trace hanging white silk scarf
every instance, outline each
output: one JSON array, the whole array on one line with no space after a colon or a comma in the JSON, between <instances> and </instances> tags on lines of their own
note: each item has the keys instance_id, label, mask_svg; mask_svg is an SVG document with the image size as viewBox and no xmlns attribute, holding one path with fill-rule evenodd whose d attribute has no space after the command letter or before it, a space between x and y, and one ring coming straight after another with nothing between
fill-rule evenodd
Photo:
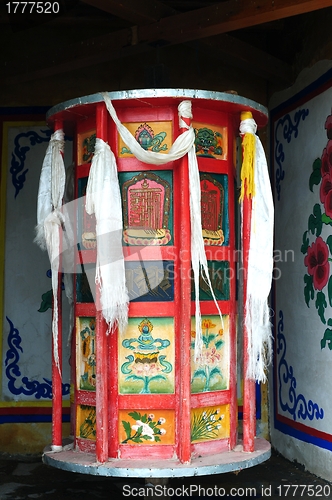
<instances>
[{"instance_id":1,"label":"hanging white silk scarf","mask_svg":"<svg viewBox=\"0 0 332 500\"><path fill-rule=\"evenodd\" d=\"M109 146L101 139L97 139L86 191L86 210L88 214L95 214L96 222L97 255L96 270L96 283L99 287L102 313L108 325L108 331L112 331L115 327L119 327L120 332L124 331L127 325L129 299L125 281L125 268L122 247L122 227L123 229L121 199L115 158Z\"/></svg>"},{"instance_id":2,"label":"hanging white silk scarf","mask_svg":"<svg viewBox=\"0 0 332 500\"><path fill-rule=\"evenodd\" d=\"M252 207L249 252L248 258L247 295L244 320L248 336L248 370L246 376L259 382L266 382L266 367L271 362L272 344L272 339L268 298L271 287L273 267L273 231L274 213L273 200L265 153L259 138L255 134L257 127L256 123L251 117L241 121L240 132L243 137L247 134L254 134L253 179Z\"/></svg>"},{"instance_id":3,"label":"hanging white silk scarf","mask_svg":"<svg viewBox=\"0 0 332 500\"><path fill-rule=\"evenodd\" d=\"M110 99L106 93L101 93L104 99L108 110L117 127L119 133L122 139L129 148L136 158L145 163L157 165L162 165L181 158L188 153L190 202L191 232L191 257L194 276L195 292L196 297L195 304L196 309L195 314L196 329L195 350L195 357L197 360L202 348L202 329L199 296L199 275L202 273L203 278L208 284L223 325L222 315L214 294L210 280L202 233L201 214L201 196L199 172L195 148L195 135L193 127L188 125L182 118L188 119L192 118L192 108L190 100L181 102L178 108L179 116L179 127L186 129L174 142L168 153L164 154L146 150L140 145L129 131L120 121Z\"/></svg>"},{"instance_id":4,"label":"hanging white silk scarf","mask_svg":"<svg viewBox=\"0 0 332 500\"><path fill-rule=\"evenodd\" d=\"M58 130L52 135L47 149L42 168L39 187L37 206L37 216L36 237L34 241L43 249L47 249L49 256L51 266L52 278L53 302L53 308L52 329L54 350L53 353L56 364L60 372L58 345L58 302L57 298L58 288L59 258L60 236L60 227L64 221L61 209L65 186L65 170L63 158L64 142L64 134L62 130Z\"/></svg>"}]
</instances>

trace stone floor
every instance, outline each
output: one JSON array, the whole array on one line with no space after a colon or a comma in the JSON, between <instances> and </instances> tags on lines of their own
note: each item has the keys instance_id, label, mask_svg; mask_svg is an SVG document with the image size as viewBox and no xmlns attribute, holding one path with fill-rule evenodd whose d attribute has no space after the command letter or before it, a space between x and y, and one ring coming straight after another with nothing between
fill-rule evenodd
<instances>
[{"instance_id":1,"label":"stone floor","mask_svg":"<svg viewBox=\"0 0 332 500\"><path fill-rule=\"evenodd\" d=\"M272 499L283 498L301 498L307 500L311 498L332 499L332 484L304 471L302 467L285 459L273 451L271 458L262 464L234 473L178 479L170 479L166 486L161 480L154 490L147 479L147 484L142 480L119 478L106 478L79 474L60 470L49 466L42 463L41 457L22 457L0 456L0 500L21 500L36 499L59 500L79 500L134 498L144 497L149 498L186 497L211 499L226 497L234 499L247 498L255 499L268 498Z\"/></svg>"}]
</instances>

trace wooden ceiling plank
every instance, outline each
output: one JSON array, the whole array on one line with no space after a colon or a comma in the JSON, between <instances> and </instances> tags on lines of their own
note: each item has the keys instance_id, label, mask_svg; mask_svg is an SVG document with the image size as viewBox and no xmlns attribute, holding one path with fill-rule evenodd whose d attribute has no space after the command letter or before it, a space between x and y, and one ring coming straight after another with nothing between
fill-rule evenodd
<instances>
[{"instance_id":1,"label":"wooden ceiling plank","mask_svg":"<svg viewBox=\"0 0 332 500\"><path fill-rule=\"evenodd\" d=\"M120 2L116 0L80 0L83 2L104 11L114 15L120 18L128 21L136 25L142 25L152 23L171 15L175 14L177 11L157 0L144 0L143 2L139 2L136 0L123 0Z\"/></svg>"}]
</instances>

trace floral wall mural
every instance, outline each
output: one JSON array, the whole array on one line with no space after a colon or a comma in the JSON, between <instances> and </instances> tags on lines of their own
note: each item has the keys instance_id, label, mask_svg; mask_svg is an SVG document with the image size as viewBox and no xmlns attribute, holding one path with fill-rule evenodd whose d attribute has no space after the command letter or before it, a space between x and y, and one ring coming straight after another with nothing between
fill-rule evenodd
<instances>
[{"instance_id":1,"label":"floral wall mural","mask_svg":"<svg viewBox=\"0 0 332 500\"><path fill-rule=\"evenodd\" d=\"M273 446L291 460L296 460L305 465L307 469L331 479L331 474L327 466L329 454L332 450L332 396L330 386L330 370L332 343L332 121L332 63L322 62L300 76L294 87L275 95L271 102L270 112L271 140L275 203L275 254L279 256L275 263L275 277L273 287L274 354L273 386L271 440Z\"/></svg>"},{"instance_id":2,"label":"floral wall mural","mask_svg":"<svg viewBox=\"0 0 332 500\"><path fill-rule=\"evenodd\" d=\"M301 252L305 255L304 259L304 263L307 268L307 274L304 275L304 293L305 301L308 307L312 301L320 320L323 325L332 326L332 318L328 318L326 312L328 305L332 307L332 277L330 271L330 263L332 260L332 235L322 234L323 228L327 228L332 225L332 113L326 117L325 125L327 141L320 158L315 159L312 165L312 172L309 179L309 186L310 190L318 195L319 202L314 205L311 213L308 219L308 228L303 234ZM332 351L332 329L322 327L321 349L328 347Z\"/></svg>"}]
</instances>

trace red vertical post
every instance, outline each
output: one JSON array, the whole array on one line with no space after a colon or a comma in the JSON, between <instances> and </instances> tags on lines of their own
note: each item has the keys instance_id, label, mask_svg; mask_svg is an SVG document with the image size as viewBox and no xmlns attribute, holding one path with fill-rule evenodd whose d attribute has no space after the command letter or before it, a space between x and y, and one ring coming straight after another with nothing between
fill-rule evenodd
<instances>
[{"instance_id":1,"label":"red vertical post","mask_svg":"<svg viewBox=\"0 0 332 500\"><path fill-rule=\"evenodd\" d=\"M181 350L179 354L180 360L180 368L181 372L180 377L180 427L178 435L179 441L179 458L182 463L189 463L191 458L191 439L190 435L191 399L191 388L190 384L191 376L190 348L191 338L191 236L189 180L188 155L180 160L180 191L181 195L180 208L180 215L179 219L181 239L179 243L180 299L181 303L180 322ZM183 132L187 129L180 129Z\"/></svg>"},{"instance_id":2,"label":"red vertical post","mask_svg":"<svg viewBox=\"0 0 332 500\"><path fill-rule=\"evenodd\" d=\"M118 329L108 336L108 363L107 367L108 379L108 406L110 410L108 417L108 458L112 458L114 459L119 457L119 420L118 416L119 412L118 363L118 345L121 340L119 337L119 332ZM107 135L109 144L116 144L117 132L116 125L108 113L107 122Z\"/></svg>"},{"instance_id":3,"label":"red vertical post","mask_svg":"<svg viewBox=\"0 0 332 500\"><path fill-rule=\"evenodd\" d=\"M62 449L62 283L61 260L61 253L59 250L59 262L58 283L57 296L52 299L57 301L58 309L57 336L57 346L55 343L54 335L52 335L52 448L54 451L58 451ZM56 119L54 127L54 131L62 130L63 126L62 121ZM57 347L58 357L58 364L56 361L54 353ZM60 237L60 249L62 244L61 239L61 231L58 229ZM54 307L52 309L54 312Z\"/></svg>"},{"instance_id":4,"label":"red vertical post","mask_svg":"<svg viewBox=\"0 0 332 500\"><path fill-rule=\"evenodd\" d=\"M108 459L108 402L107 379L107 335L106 337L107 326L102 314L99 289L96 286L96 461L102 463ZM98 103L96 110L96 136L106 142L107 140L107 111L104 103Z\"/></svg>"},{"instance_id":5,"label":"red vertical post","mask_svg":"<svg viewBox=\"0 0 332 500\"><path fill-rule=\"evenodd\" d=\"M230 391L230 431L229 444L230 450L234 448L237 442L238 405L237 404L237 366L236 343L236 278L230 280L230 307L229 322L230 344L230 383L229 387ZM235 180L236 170L233 157L231 156L228 161L228 181L229 225L230 229L229 234L229 255L228 257L230 265L231 276L236 276L235 265L235 203L238 203L235 199ZM229 128L233 133L229 135L228 152L233 151L234 145L234 128L231 123L229 116L228 123Z\"/></svg>"},{"instance_id":6,"label":"red vertical post","mask_svg":"<svg viewBox=\"0 0 332 500\"><path fill-rule=\"evenodd\" d=\"M249 354L248 350L249 346L248 332L244 323L243 328L243 448L245 452L254 452L254 443L256 423L255 412L256 407L255 388L255 381L247 378L247 374L249 358ZM243 267L243 304L246 305L247 293L248 261L250 240L252 205L252 200L248 195L248 187L245 183L242 216L242 237ZM252 118L251 112L243 112L240 119Z\"/></svg>"}]
</instances>

